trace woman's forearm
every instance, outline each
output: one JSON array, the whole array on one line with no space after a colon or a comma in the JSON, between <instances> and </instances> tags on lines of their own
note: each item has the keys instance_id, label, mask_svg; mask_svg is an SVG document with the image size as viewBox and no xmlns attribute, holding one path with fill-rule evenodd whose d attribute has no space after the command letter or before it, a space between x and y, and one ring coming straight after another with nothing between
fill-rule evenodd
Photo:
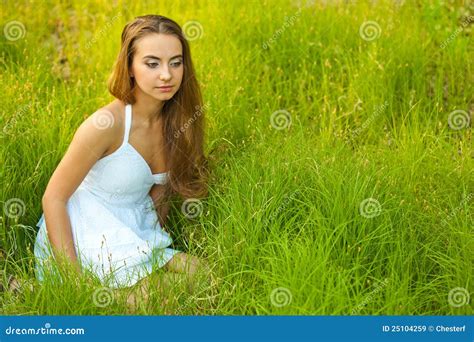
<instances>
[{"instance_id":1,"label":"woman's forearm","mask_svg":"<svg viewBox=\"0 0 474 342\"><path fill-rule=\"evenodd\" d=\"M70 220L67 210L67 204L63 201L59 199L53 199L43 198L42 204L46 223L48 239L49 239L56 261L61 261L63 255L68 258L78 272L80 272L80 266L77 260L77 255L75 250Z\"/></svg>"},{"instance_id":2,"label":"woman's forearm","mask_svg":"<svg viewBox=\"0 0 474 342\"><path fill-rule=\"evenodd\" d=\"M160 225L163 227L166 222L169 210L170 210L170 205L167 203L161 203L156 206L157 213L160 221Z\"/></svg>"},{"instance_id":3,"label":"woman's forearm","mask_svg":"<svg viewBox=\"0 0 474 342\"><path fill-rule=\"evenodd\" d=\"M160 185L160 186L154 185L149 194L151 198L155 208L161 226L163 227L166 221L170 207L169 199L166 195L166 188Z\"/></svg>"}]
</instances>

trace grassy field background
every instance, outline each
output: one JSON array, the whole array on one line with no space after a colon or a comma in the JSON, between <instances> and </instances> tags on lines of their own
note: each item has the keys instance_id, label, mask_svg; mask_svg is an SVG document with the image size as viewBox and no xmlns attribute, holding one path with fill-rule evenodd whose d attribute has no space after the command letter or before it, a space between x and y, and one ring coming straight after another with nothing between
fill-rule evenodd
<instances>
[{"instance_id":1,"label":"grassy field background","mask_svg":"<svg viewBox=\"0 0 474 342\"><path fill-rule=\"evenodd\" d=\"M112 296L105 305L97 305L97 291L108 291L95 284L38 285L34 277L32 251L44 188L81 122L98 108L112 100L105 86L119 48L121 31L126 22L141 14L162 14L175 20L186 30L206 105L207 146L212 168L210 195L201 202L201 215L191 220L183 216L178 202L172 211L170 228L176 247L205 258L215 266L216 280L198 296L176 291L179 306L171 312L187 314L304 315L459 315L473 312L473 177L472 117L474 110L474 62L473 45L474 3L466 1L183 1L74 1L2 2L0 47L1 55L1 200L3 209L0 215L1 269L17 275L28 284L18 293L0 293L1 314L122 314L126 304ZM164 313L155 296L141 311L143 315Z\"/></svg>"}]
</instances>

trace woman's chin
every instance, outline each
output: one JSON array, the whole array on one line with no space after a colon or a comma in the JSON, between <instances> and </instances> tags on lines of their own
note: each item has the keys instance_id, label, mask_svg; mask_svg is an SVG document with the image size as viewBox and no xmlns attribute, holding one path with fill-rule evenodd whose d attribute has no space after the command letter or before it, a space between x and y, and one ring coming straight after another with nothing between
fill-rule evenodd
<instances>
[{"instance_id":1,"label":"woman's chin","mask_svg":"<svg viewBox=\"0 0 474 342\"><path fill-rule=\"evenodd\" d=\"M168 93L164 93L158 94L156 93L150 94L151 97L157 100L163 101L171 99L175 93L174 92L170 92Z\"/></svg>"}]
</instances>

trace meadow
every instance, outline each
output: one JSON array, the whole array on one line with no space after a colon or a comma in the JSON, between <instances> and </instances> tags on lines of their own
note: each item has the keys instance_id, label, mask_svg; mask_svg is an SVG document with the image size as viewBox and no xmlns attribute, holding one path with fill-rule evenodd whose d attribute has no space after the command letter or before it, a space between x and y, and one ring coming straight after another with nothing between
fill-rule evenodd
<instances>
[{"instance_id":1,"label":"meadow","mask_svg":"<svg viewBox=\"0 0 474 342\"><path fill-rule=\"evenodd\" d=\"M473 46L474 2L464 1L305 1L235 1L97 1L12 1L2 2L0 47L1 177L0 267L4 284L7 274L14 274L24 283L19 291L0 292L0 313L8 315L119 315L125 313L125 302L96 282L37 283L32 252L44 189L82 120L113 99L105 87L120 45L120 34L124 24L140 14L163 14L179 23L187 35L204 97L206 125L206 149L211 168L209 196L198 203L196 218L184 216L179 202L173 206L169 226L176 247L209 260L215 276L209 286L191 295L178 286L171 295L178 299L172 308L163 307L155 293L138 314L243 315L464 315L472 313L474 244L473 227L474 156L472 131L474 106L474 51ZM106 305L98 304L98 296L104 297Z\"/></svg>"}]
</instances>

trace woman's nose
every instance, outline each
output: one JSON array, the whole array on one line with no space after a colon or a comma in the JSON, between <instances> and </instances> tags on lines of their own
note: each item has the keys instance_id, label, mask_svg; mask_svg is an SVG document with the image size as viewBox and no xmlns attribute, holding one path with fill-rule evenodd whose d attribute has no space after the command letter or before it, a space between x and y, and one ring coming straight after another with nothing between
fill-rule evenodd
<instances>
[{"instance_id":1,"label":"woman's nose","mask_svg":"<svg viewBox=\"0 0 474 342\"><path fill-rule=\"evenodd\" d=\"M161 74L160 75L160 79L163 80L169 80L171 77L171 75L168 70L163 70Z\"/></svg>"}]
</instances>

